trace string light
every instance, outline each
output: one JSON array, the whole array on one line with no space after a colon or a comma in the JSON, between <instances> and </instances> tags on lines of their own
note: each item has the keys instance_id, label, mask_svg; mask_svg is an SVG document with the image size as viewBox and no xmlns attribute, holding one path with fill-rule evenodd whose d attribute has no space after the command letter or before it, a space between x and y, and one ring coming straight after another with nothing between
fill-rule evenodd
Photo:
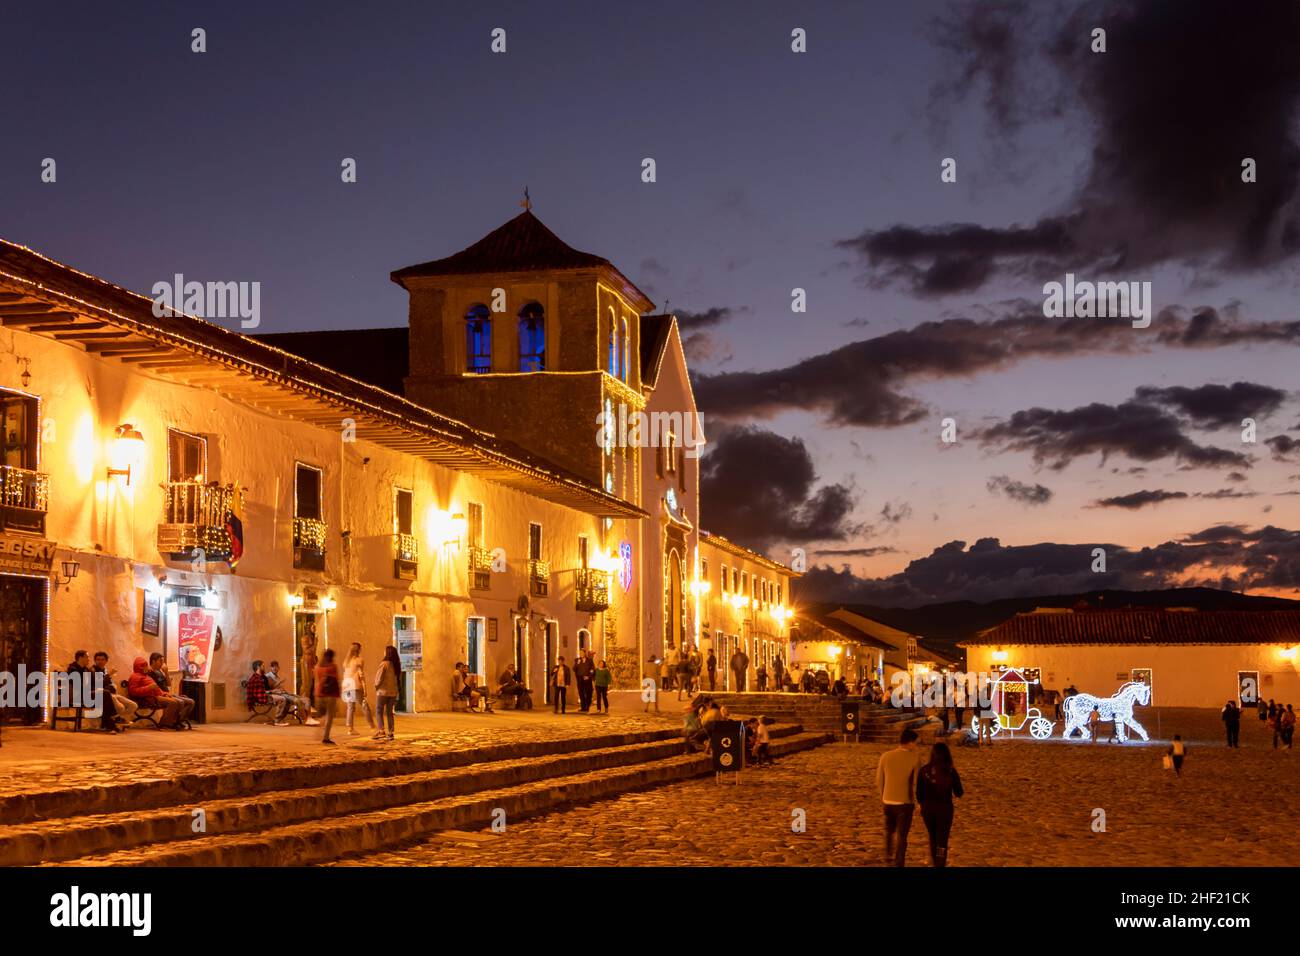
<instances>
[{"instance_id":1,"label":"string light","mask_svg":"<svg viewBox=\"0 0 1300 956\"><path fill-rule=\"evenodd\" d=\"M1088 694L1080 694L1065 698L1064 707L1067 722L1062 735L1068 739L1074 730L1086 728L1092 710L1097 708L1102 721L1113 721L1116 735L1120 742L1126 741L1126 727L1130 727L1145 741L1149 740L1147 732L1133 717L1133 709L1135 702L1145 706L1149 704L1151 697L1151 687L1143 682L1130 682L1123 685L1115 695L1109 698L1098 698Z\"/></svg>"}]
</instances>

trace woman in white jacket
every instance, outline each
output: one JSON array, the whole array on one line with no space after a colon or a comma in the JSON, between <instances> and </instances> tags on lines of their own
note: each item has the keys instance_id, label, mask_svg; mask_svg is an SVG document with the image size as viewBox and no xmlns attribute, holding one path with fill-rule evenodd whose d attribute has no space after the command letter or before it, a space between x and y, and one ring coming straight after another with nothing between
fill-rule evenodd
<instances>
[{"instance_id":1,"label":"woman in white jacket","mask_svg":"<svg viewBox=\"0 0 1300 956\"><path fill-rule=\"evenodd\" d=\"M354 724L356 710L359 705L370 727L375 728L375 721L365 697L364 666L360 643L353 642L343 665L343 673L341 685L342 695L346 705L346 727L349 735L356 735Z\"/></svg>"}]
</instances>

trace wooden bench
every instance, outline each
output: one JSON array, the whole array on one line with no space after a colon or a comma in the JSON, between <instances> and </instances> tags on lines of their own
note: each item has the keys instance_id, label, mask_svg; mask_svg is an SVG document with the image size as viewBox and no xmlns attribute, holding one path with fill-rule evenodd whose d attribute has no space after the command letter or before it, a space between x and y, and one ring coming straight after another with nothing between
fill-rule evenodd
<instances>
[{"instance_id":1,"label":"wooden bench","mask_svg":"<svg viewBox=\"0 0 1300 956\"><path fill-rule=\"evenodd\" d=\"M83 718L85 707L62 707L56 706L51 708L50 729L57 729L59 722L69 722L73 724L73 732L79 732L82 728Z\"/></svg>"},{"instance_id":2,"label":"wooden bench","mask_svg":"<svg viewBox=\"0 0 1300 956\"><path fill-rule=\"evenodd\" d=\"M143 721L151 725L156 729L161 729L159 721L165 709L148 705L129 697L129 683L126 679L120 682L122 694L138 706L131 724Z\"/></svg>"}]
</instances>

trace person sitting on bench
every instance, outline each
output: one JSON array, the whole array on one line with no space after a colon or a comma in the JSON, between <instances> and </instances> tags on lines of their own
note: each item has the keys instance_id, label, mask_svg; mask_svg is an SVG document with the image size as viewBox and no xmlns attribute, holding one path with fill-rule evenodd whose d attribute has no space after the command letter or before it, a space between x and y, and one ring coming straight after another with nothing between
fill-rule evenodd
<instances>
[{"instance_id":1,"label":"person sitting on bench","mask_svg":"<svg viewBox=\"0 0 1300 956\"><path fill-rule=\"evenodd\" d=\"M453 702L457 699L465 700L470 710L477 709L479 694L469 677L467 665L462 662L457 662L451 678L451 690Z\"/></svg>"},{"instance_id":2,"label":"person sitting on bench","mask_svg":"<svg viewBox=\"0 0 1300 956\"><path fill-rule=\"evenodd\" d=\"M146 707L164 712L159 724L160 728L180 730L184 728L181 716L184 706L180 699L163 691L150 675L148 669L148 661L141 655L135 659L132 673L128 682L128 696L141 707Z\"/></svg>"},{"instance_id":3,"label":"person sitting on bench","mask_svg":"<svg viewBox=\"0 0 1300 956\"><path fill-rule=\"evenodd\" d=\"M263 671L263 662L255 659L252 663L252 670L245 683L246 695L246 708L251 712L255 711L260 707L269 706L271 702L266 680Z\"/></svg>"},{"instance_id":4,"label":"person sitting on bench","mask_svg":"<svg viewBox=\"0 0 1300 956\"><path fill-rule=\"evenodd\" d=\"M514 698L516 709L532 708L529 692L518 678L515 667L512 662L506 668L499 679L498 696L504 699Z\"/></svg>"},{"instance_id":5,"label":"person sitting on bench","mask_svg":"<svg viewBox=\"0 0 1300 956\"><path fill-rule=\"evenodd\" d=\"M74 660L66 669L72 680L77 682L78 686L75 692L68 690L77 695L70 701L56 701L55 706L73 706L72 701L79 701L82 710L100 710L101 729L106 732L115 733L120 732L117 719L117 711L110 697L102 691L96 692L94 686L94 672L90 665L89 653L84 650L77 650L74 654ZM89 692L90 696L85 696Z\"/></svg>"},{"instance_id":6,"label":"person sitting on bench","mask_svg":"<svg viewBox=\"0 0 1300 956\"><path fill-rule=\"evenodd\" d=\"M270 698L279 705L274 720L276 726L288 726L287 717L291 708L295 711L298 719L304 724L310 726L317 726L320 722L312 717L309 699L289 693L279 672L279 661L271 661L268 669L263 674Z\"/></svg>"},{"instance_id":7,"label":"person sitting on bench","mask_svg":"<svg viewBox=\"0 0 1300 956\"><path fill-rule=\"evenodd\" d=\"M127 697L117 692L116 669L108 667L108 656L106 652L99 651L94 654L94 665L92 669L94 673L103 674L104 687L115 708L118 722L123 725L131 724L139 707Z\"/></svg>"},{"instance_id":8,"label":"person sitting on bench","mask_svg":"<svg viewBox=\"0 0 1300 956\"><path fill-rule=\"evenodd\" d=\"M170 688L170 680L165 667L163 654L155 652L150 655L148 675L161 690L181 703L181 711L180 720L184 723L188 723L189 718L195 707L195 701L187 696L173 693Z\"/></svg>"}]
</instances>

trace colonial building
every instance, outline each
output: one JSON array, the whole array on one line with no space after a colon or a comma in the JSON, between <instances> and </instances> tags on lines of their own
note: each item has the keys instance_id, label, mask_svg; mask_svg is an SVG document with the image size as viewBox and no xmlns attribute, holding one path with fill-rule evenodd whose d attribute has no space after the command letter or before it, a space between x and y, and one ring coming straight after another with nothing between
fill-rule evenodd
<instances>
[{"instance_id":1,"label":"colonial building","mask_svg":"<svg viewBox=\"0 0 1300 956\"><path fill-rule=\"evenodd\" d=\"M758 665L763 663L770 672L777 656L788 666L790 660L791 582L797 575L788 567L720 536L703 531L699 540L699 573L695 590L699 594L700 644L704 654L712 647L718 660L720 686L725 678L726 689L735 689L735 676L728 665L736 650L742 650L749 662L746 688L752 690Z\"/></svg>"},{"instance_id":2,"label":"colonial building","mask_svg":"<svg viewBox=\"0 0 1300 956\"><path fill-rule=\"evenodd\" d=\"M9 243L0 243L0 313L5 347L0 369L5 458L0 475L0 670L61 670L77 648L107 651L121 679L135 656L160 650L173 670L192 679L208 720L243 719L241 683L253 659L278 660L300 688L312 654L358 641L373 668L386 644L396 644L406 665L403 710L448 708L450 664L460 660L489 682L512 660L541 697L552 662L588 646L610 661L620 686L637 686L646 657L692 641L699 626L692 575L699 559L698 468L685 425L666 448L646 448L601 429L600 413L635 416L649 405L695 417L679 336L671 316L643 316L652 303L604 259L570 249L527 211L461 253L392 274L410 295L410 327L247 336L191 315L156 309L153 301ZM36 720L42 715L22 708L2 717Z\"/></svg>"},{"instance_id":3,"label":"colonial building","mask_svg":"<svg viewBox=\"0 0 1300 956\"><path fill-rule=\"evenodd\" d=\"M1250 611L1205 611L1188 608L1095 610L1048 608L1020 614L966 642L968 670L979 672L1009 667L1037 669L1043 687L1060 691L1070 686L1098 696L1109 696L1125 681L1141 680L1151 684L1153 705L1219 708L1229 699L1245 699L1249 704L1255 696L1300 704L1300 676L1297 672L1297 648L1300 644L1300 611L1284 610Z\"/></svg>"}]
</instances>

